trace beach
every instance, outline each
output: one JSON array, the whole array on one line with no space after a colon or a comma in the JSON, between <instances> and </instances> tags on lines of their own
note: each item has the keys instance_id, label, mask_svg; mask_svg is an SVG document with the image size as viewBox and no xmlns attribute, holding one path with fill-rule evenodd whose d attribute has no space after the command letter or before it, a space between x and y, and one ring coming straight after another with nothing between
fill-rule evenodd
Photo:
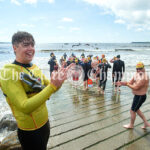
<instances>
[{"instance_id":1,"label":"beach","mask_svg":"<svg viewBox=\"0 0 150 150\"><path fill-rule=\"evenodd\" d=\"M52 95L49 101L47 101L47 105L49 110L49 115L51 130L50 138L48 144L48 149L57 150L79 150L83 149L100 150L112 150L116 149L129 150L135 150L135 148L141 150L149 150L150 144L149 145L150 133L150 129L146 130L140 129L143 124L142 120L138 116L136 120L134 130L127 130L122 126L130 121L130 109L133 97L131 90L126 87L121 87L121 92L115 93L110 81L108 81L106 90L105 95L101 95L97 92L96 87L90 88L87 92L82 88L76 88L66 81L62 87L56 94ZM148 120L150 121L150 113L149 109L150 105L150 96L149 91L147 100L141 108Z\"/></svg>"},{"instance_id":2,"label":"beach","mask_svg":"<svg viewBox=\"0 0 150 150\"><path fill-rule=\"evenodd\" d=\"M104 96L98 93L96 85L90 88L86 92L81 84L76 87L70 82L66 81L62 87L58 92L51 96L49 101L47 103L48 108L51 127L51 134L48 145L48 149L58 150L74 150L85 149L98 150L96 149L104 150L121 149L126 150L128 149L133 150L137 149L142 150L148 150L150 146L149 142L150 136L149 137L150 130L145 131L140 128L142 125L142 120L138 117L137 117L134 130L125 130L122 126L130 121L130 112L129 112L132 102L133 96L130 89L126 87L121 87L121 92L114 92L114 87L112 86L111 75L111 68L109 71L108 81L106 86L106 90ZM149 53L150 49L149 45L136 45L136 47L130 44L120 44L120 48L117 44L103 44L103 46L99 44L92 44L88 45L82 44L71 44L65 43L61 44L56 44L52 48L56 50L54 52L58 61L65 51L69 57L73 51L79 58L83 51L87 57L88 54L94 54L92 55L101 57L101 54L105 54L108 61L119 53L121 56L121 60L125 61L126 71L125 75L123 80L129 79L135 71L135 66L138 61L144 62L146 70L149 72L150 70L149 59L150 55ZM49 77L49 67L47 63L49 59L49 55L52 50L49 44L37 46L37 54L35 55L34 62L36 64L40 67L48 79ZM7 50L7 46L0 54L1 62L0 67L7 63L11 63L14 59L14 55L9 45ZM0 119L5 115L11 113L10 109L7 104L4 97L2 92L0 90ZM150 93L148 92L147 100L141 108L144 113L150 122ZM10 133L12 133L5 130L1 130L0 139L1 140L5 137ZM2 47L1 43L0 47Z\"/></svg>"}]
</instances>

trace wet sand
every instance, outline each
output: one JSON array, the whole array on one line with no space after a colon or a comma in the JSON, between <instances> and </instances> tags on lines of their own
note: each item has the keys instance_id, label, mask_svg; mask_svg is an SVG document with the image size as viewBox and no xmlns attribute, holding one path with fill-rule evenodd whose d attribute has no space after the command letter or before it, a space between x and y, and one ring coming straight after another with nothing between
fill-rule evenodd
<instances>
[{"instance_id":1,"label":"wet sand","mask_svg":"<svg viewBox=\"0 0 150 150\"><path fill-rule=\"evenodd\" d=\"M126 150L150 150L150 129L144 130L140 128L143 124L142 120L137 116L134 129L129 131L122 126L130 121L130 109L132 102L133 96L130 89L126 87L121 87L121 92L116 94L111 84L111 81L108 81L107 84L106 91L104 96L99 94L95 85L87 91L84 91L82 87L78 88L73 87L69 83L65 82L61 89L55 94L51 98L47 103L49 111L50 122L51 126L51 134L48 145L48 149L57 150L87 150L85 149L94 150L113 150L117 149ZM146 101L141 108L141 111L145 113L146 118L150 121L150 97L148 93L147 101Z\"/></svg>"}]
</instances>

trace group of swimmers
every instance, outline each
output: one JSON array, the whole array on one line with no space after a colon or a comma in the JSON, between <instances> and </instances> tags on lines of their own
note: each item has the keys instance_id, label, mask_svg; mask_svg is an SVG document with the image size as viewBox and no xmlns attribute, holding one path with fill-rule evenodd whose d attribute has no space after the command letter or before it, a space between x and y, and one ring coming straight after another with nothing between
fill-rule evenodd
<instances>
[{"instance_id":1,"label":"group of swimmers","mask_svg":"<svg viewBox=\"0 0 150 150\"><path fill-rule=\"evenodd\" d=\"M134 123L136 118L136 114L138 114L143 121L144 122L144 126L140 127L143 129L147 129L147 127L150 127L150 123L147 120L144 115L141 111L140 108L145 101L146 99L146 93L148 89L149 82L149 78L146 72L145 71L144 65L142 62L138 62L136 66L136 73L135 75L130 81L126 82L127 81L121 82L122 78L125 71L125 65L124 61L120 60L120 55L118 55L112 59L111 58L110 63L113 63L112 72L112 81L115 86L115 92L120 91L120 86L126 86L132 89L134 96L132 104L130 111L131 117L129 124L123 125L124 128L129 129L133 129L134 127ZM111 66L108 61L106 59L104 54L103 53L101 57L100 60L98 56L87 55L89 56L85 57L84 53L81 54L81 59L77 58L73 53L67 60L67 56L66 53L65 53L60 60L60 66L65 67L72 63L79 65L83 68L84 72L84 80L83 78L84 84L84 88L88 90L88 82L90 75L91 74L95 75L97 86L98 84L98 91L102 94L104 94L105 86L106 88L107 76L107 72L110 67L111 69ZM74 76L73 75L73 79L78 79L78 77L74 78Z\"/></svg>"},{"instance_id":2,"label":"group of swimmers","mask_svg":"<svg viewBox=\"0 0 150 150\"><path fill-rule=\"evenodd\" d=\"M113 84L116 82L121 81L123 74L124 71L125 73L125 66L123 61L121 60L120 59L120 55L118 55L110 60L110 63L109 63L105 57L106 56L104 54L102 54L100 59L98 56L88 55L87 58L83 52L80 57L81 58L75 57L77 56L73 53L68 57L66 53L65 52L61 58L60 57L59 64L54 53L52 53L54 52L50 53L50 59L48 62L48 63L50 66L50 76L53 71L57 71L59 67L59 65L64 68L68 66L72 63L74 63L79 66L83 69L84 77L83 75L84 89L87 90L89 86L89 82L91 81L90 77L94 78L95 79L98 86L98 91L102 94L104 94L105 88L106 88L107 76L108 69L112 67L111 66L110 64L111 63L113 63L112 74L112 80ZM76 72L80 71L76 69L72 76L73 76L73 80L77 81L79 75L80 74ZM120 90L119 86L115 85L115 91Z\"/></svg>"}]
</instances>

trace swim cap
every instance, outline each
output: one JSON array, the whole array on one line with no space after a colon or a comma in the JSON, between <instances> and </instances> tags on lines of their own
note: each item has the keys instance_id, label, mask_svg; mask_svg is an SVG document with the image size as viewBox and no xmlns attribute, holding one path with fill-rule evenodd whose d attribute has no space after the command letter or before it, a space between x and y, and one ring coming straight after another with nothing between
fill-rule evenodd
<instances>
[{"instance_id":1,"label":"swim cap","mask_svg":"<svg viewBox=\"0 0 150 150\"><path fill-rule=\"evenodd\" d=\"M87 63L88 61L88 59L86 57L84 60L84 63Z\"/></svg>"},{"instance_id":2,"label":"swim cap","mask_svg":"<svg viewBox=\"0 0 150 150\"><path fill-rule=\"evenodd\" d=\"M50 54L51 57L55 55L54 54L52 51Z\"/></svg>"},{"instance_id":3,"label":"swim cap","mask_svg":"<svg viewBox=\"0 0 150 150\"><path fill-rule=\"evenodd\" d=\"M89 60L91 60L91 58L89 57L86 58Z\"/></svg>"},{"instance_id":4,"label":"swim cap","mask_svg":"<svg viewBox=\"0 0 150 150\"><path fill-rule=\"evenodd\" d=\"M97 58L95 57L92 58L95 60L97 60Z\"/></svg>"},{"instance_id":5,"label":"swim cap","mask_svg":"<svg viewBox=\"0 0 150 150\"><path fill-rule=\"evenodd\" d=\"M107 62L106 58L103 58L102 63L106 63Z\"/></svg>"},{"instance_id":6,"label":"swim cap","mask_svg":"<svg viewBox=\"0 0 150 150\"><path fill-rule=\"evenodd\" d=\"M117 58L120 58L120 55L117 55Z\"/></svg>"},{"instance_id":7,"label":"swim cap","mask_svg":"<svg viewBox=\"0 0 150 150\"><path fill-rule=\"evenodd\" d=\"M78 63L78 59L76 57L75 62L76 63Z\"/></svg>"},{"instance_id":8,"label":"swim cap","mask_svg":"<svg viewBox=\"0 0 150 150\"><path fill-rule=\"evenodd\" d=\"M136 65L136 69L140 68L144 68L144 64L142 62L138 62Z\"/></svg>"},{"instance_id":9,"label":"swim cap","mask_svg":"<svg viewBox=\"0 0 150 150\"><path fill-rule=\"evenodd\" d=\"M117 58L115 55L113 59L116 60Z\"/></svg>"},{"instance_id":10,"label":"swim cap","mask_svg":"<svg viewBox=\"0 0 150 150\"><path fill-rule=\"evenodd\" d=\"M71 57L70 60L70 62L73 62L74 58Z\"/></svg>"},{"instance_id":11,"label":"swim cap","mask_svg":"<svg viewBox=\"0 0 150 150\"><path fill-rule=\"evenodd\" d=\"M106 57L104 56L106 55L102 54L102 58Z\"/></svg>"}]
</instances>

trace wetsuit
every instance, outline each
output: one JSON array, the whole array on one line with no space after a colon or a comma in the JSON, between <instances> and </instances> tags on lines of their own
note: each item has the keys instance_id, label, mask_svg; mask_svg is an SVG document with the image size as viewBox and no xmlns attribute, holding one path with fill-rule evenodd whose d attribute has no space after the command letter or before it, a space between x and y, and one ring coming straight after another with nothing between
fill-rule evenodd
<instances>
[{"instance_id":1,"label":"wetsuit","mask_svg":"<svg viewBox=\"0 0 150 150\"><path fill-rule=\"evenodd\" d=\"M83 52L81 55L81 58L85 58L85 54Z\"/></svg>"},{"instance_id":2,"label":"wetsuit","mask_svg":"<svg viewBox=\"0 0 150 150\"><path fill-rule=\"evenodd\" d=\"M85 63L81 63L82 68L83 66L84 75L84 79L82 80L87 81L88 80L88 76L90 73L91 67L91 63L87 62Z\"/></svg>"},{"instance_id":3,"label":"wetsuit","mask_svg":"<svg viewBox=\"0 0 150 150\"><path fill-rule=\"evenodd\" d=\"M116 75L115 76L115 82L121 81L123 73L125 72L125 66L124 61L120 60L115 60L117 61L114 61L113 65L113 69L112 74Z\"/></svg>"},{"instance_id":4,"label":"wetsuit","mask_svg":"<svg viewBox=\"0 0 150 150\"><path fill-rule=\"evenodd\" d=\"M99 76L100 78L99 83L99 87L102 87L103 90L105 90L107 79L107 74L108 68L111 68L111 65L107 63L108 64L104 63L102 63L97 66L100 68L100 72Z\"/></svg>"},{"instance_id":5,"label":"wetsuit","mask_svg":"<svg viewBox=\"0 0 150 150\"><path fill-rule=\"evenodd\" d=\"M51 77L51 73L54 71L54 67L56 64L55 59L56 61L55 57L52 57L48 62L48 63L50 66L50 75Z\"/></svg>"},{"instance_id":6,"label":"wetsuit","mask_svg":"<svg viewBox=\"0 0 150 150\"><path fill-rule=\"evenodd\" d=\"M6 100L9 105L16 120L18 128L18 133L19 139L23 149L26 150L36 149L37 150L46 150L46 146L48 141L48 138L50 133L48 117L48 113L46 105L46 100L48 100L52 93L53 93L58 89L48 81L42 73L40 69L35 65L29 64L25 65L18 62L16 64L16 62L13 64L8 64L6 65L0 70L1 76L0 80L1 88L3 92L6 97ZM40 78L41 82L41 84L47 86L40 92L34 91L31 87L22 81L20 79L20 73L23 72L31 76L32 73L35 77L36 77Z\"/></svg>"},{"instance_id":7,"label":"wetsuit","mask_svg":"<svg viewBox=\"0 0 150 150\"><path fill-rule=\"evenodd\" d=\"M112 82L114 83L115 80L113 72L112 73ZM114 63L115 59L114 58L110 60L110 63Z\"/></svg>"},{"instance_id":8,"label":"wetsuit","mask_svg":"<svg viewBox=\"0 0 150 150\"><path fill-rule=\"evenodd\" d=\"M67 58L67 54L65 52L64 55L63 54L65 61Z\"/></svg>"}]
</instances>

